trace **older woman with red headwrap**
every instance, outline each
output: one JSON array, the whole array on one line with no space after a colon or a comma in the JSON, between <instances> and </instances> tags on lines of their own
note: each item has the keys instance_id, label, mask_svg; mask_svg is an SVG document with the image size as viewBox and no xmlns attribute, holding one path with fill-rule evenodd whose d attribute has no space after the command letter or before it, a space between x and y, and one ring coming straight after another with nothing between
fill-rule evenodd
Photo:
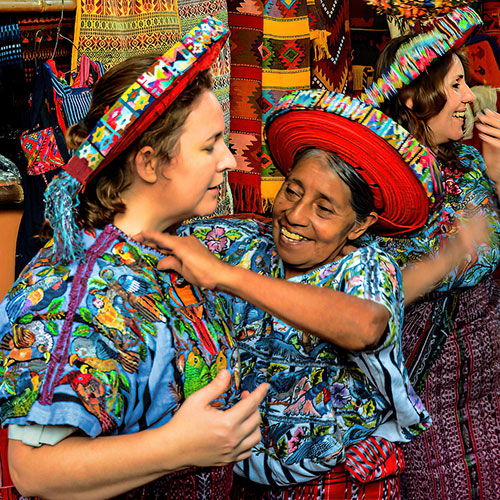
<instances>
[{"instance_id":1,"label":"older woman with red headwrap","mask_svg":"<svg viewBox=\"0 0 500 500\"><path fill-rule=\"evenodd\" d=\"M400 273L392 259L374 245L358 246L359 238L368 230L390 235L418 229L426 222L429 204L439 193L440 179L434 155L382 112L357 100L336 93L306 91L293 93L283 98L267 123L267 140L275 162L288 175L274 204L272 224L235 218L198 221L182 229L182 234L192 233L223 261L240 267L230 267L214 258L195 239L151 234L143 235L175 255L166 257L159 265L174 268L199 285L232 294L233 316L240 343L243 386L249 390L265 379L272 387L262 405L262 440L250 458L234 467L239 477L232 497L236 499L343 498L399 498L399 475L404 463L397 443L413 439L429 426L429 417L409 384L400 348L403 302ZM460 261L461 244L449 246L447 254L433 264L433 276L427 275L428 286ZM413 289L408 294L414 296L420 291Z\"/></svg>"}]
</instances>

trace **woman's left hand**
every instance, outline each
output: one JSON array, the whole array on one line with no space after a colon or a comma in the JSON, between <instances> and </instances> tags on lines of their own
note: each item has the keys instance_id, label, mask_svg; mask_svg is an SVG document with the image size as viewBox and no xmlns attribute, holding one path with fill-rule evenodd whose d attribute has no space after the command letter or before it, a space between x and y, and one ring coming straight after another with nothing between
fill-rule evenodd
<instances>
[{"instance_id":1,"label":"woman's left hand","mask_svg":"<svg viewBox=\"0 0 500 500\"><path fill-rule=\"evenodd\" d=\"M225 272L231 272L232 266L226 264L216 257L198 240L193 236L186 236L180 237L169 234L152 231L145 231L134 237L138 241L155 246L165 252L166 256L158 262L158 269L163 270L173 270L179 273L189 282L197 286L215 290L220 282Z\"/></svg>"},{"instance_id":2,"label":"woman's left hand","mask_svg":"<svg viewBox=\"0 0 500 500\"><path fill-rule=\"evenodd\" d=\"M486 109L477 115L478 122L476 123L476 127L479 133L479 137L482 142L482 155L487 168L488 175L494 183L500 186L500 113Z\"/></svg>"}]
</instances>

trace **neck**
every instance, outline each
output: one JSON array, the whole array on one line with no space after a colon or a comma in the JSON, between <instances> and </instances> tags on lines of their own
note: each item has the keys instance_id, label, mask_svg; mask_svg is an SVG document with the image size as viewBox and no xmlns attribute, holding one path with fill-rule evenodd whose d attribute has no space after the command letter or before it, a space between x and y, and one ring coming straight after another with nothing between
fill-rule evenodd
<instances>
[{"instance_id":1,"label":"neck","mask_svg":"<svg viewBox=\"0 0 500 500\"><path fill-rule=\"evenodd\" d=\"M132 236L144 231L154 231L163 232L183 221L171 220L167 217L159 217L157 213L157 209L155 200L150 198L138 198L130 197L124 201L126 208L125 212L116 214L113 221L114 225L127 235Z\"/></svg>"}]
</instances>

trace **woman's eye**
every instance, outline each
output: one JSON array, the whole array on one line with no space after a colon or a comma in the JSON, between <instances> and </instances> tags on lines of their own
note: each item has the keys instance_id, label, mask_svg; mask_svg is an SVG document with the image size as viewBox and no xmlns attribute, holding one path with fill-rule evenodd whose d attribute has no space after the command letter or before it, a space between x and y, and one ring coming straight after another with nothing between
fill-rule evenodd
<instances>
[{"instance_id":1,"label":"woman's eye","mask_svg":"<svg viewBox=\"0 0 500 500\"><path fill-rule=\"evenodd\" d=\"M210 153L212 153L214 150L214 146L209 146L211 147L204 148L204 151L206 151Z\"/></svg>"},{"instance_id":2,"label":"woman's eye","mask_svg":"<svg viewBox=\"0 0 500 500\"><path fill-rule=\"evenodd\" d=\"M326 214L332 214L334 213L333 210L327 207L319 205L318 208L319 211Z\"/></svg>"},{"instance_id":3,"label":"woman's eye","mask_svg":"<svg viewBox=\"0 0 500 500\"><path fill-rule=\"evenodd\" d=\"M289 195L294 196L298 196L298 193L288 186L287 186L285 190L285 192Z\"/></svg>"}]
</instances>

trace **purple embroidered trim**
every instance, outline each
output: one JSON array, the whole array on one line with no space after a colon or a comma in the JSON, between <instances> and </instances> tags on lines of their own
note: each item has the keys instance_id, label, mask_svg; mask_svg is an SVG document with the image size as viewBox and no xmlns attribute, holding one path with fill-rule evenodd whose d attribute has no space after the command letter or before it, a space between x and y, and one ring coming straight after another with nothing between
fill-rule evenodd
<instances>
[{"instance_id":1,"label":"purple embroidered trim","mask_svg":"<svg viewBox=\"0 0 500 500\"><path fill-rule=\"evenodd\" d=\"M54 349L50 359L49 365L43 386L39 403L43 405L47 405L52 403L54 389L61 377L65 367L65 363L61 361L66 359L68 354L73 324L73 319L77 309L86 293L88 281L93 268L96 261L115 239L109 235L116 236L113 226L108 225L102 232L91 247L85 252L85 260L80 261L73 282L68 307L68 311Z\"/></svg>"}]
</instances>

